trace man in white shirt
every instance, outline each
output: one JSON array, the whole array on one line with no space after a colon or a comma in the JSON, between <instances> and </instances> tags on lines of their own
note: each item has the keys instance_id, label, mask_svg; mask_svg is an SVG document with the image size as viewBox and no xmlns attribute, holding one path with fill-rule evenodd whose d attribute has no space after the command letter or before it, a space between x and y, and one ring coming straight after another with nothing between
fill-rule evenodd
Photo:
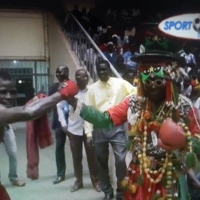
<instances>
[{"instance_id":1,"label":"man in white shirt","mask_svg":"<svg viewBox=\"0 0 200 200\"><path fill-rule=\"evenodd\" d=\"M66 101L63 101L57 104L57 108L59 120L62 126L66 127L68 123L67 133L70 141L70 146L72 154L74 170L74 174L76 178L76 180L74 184L71 189L71 192L74 192L83 187L83 179L82 181L83 174L82 157L83 153L82 148L83 150L83 143L85 148L88 164L90 175L91 181L93 186L97 192L101 191L99 184L98 178L98 174L96 160L94 151L94 147L91 143L87 143L86 140L87 138L84 132L84 127L83 129L84 121L79 115L79 111L77 114L76 106L76 102L68 100L69 106L69 113L66 112L68 112L67 105ZM87 71L83 69L80 69L76 71L75 76L79 90L78 94L74 97L78 100L83 103L85 103L85 99L87 90L88 80L88 76ZM70 116L68 118L68 122L67 121L66 116Z\"/></svg>"}]
</instances>

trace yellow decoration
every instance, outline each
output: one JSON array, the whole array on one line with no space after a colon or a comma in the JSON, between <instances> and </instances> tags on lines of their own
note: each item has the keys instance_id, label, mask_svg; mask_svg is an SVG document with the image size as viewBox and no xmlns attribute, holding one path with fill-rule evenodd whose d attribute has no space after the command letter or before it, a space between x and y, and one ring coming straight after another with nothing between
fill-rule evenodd
<instances>
[{"instance_id":1,"label":"yellow decoration","mask_svg":"<svg viewBox=\"0 0 200 200\"><path fill-rule=\"evenodd\" d=\"M136 185L130 184L127 189L128 191L129 192L133 194L135 194L137 189Z\"/></svg>"}]
</instances>

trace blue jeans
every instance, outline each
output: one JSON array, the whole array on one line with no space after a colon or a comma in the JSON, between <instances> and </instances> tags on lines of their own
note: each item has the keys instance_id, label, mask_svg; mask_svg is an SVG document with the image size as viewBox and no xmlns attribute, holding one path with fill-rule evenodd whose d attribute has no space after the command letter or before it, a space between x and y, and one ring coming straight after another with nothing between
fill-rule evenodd
<instances>
[{"instance_id":1,"label":"blue jeans","mask_svg":"<svg viewBox=\"0 0 200 200\"><path fill-rule=\"evenodd\" d=\"M6 151L8 155L9 159L9 172L8 177L11 182L16 180L18 178L17 173L17 147L15 138L15 134L12 127L9 124L9 129L5 129L4 134L3 141L5 148Z\"/></svg>"}]
</instances>

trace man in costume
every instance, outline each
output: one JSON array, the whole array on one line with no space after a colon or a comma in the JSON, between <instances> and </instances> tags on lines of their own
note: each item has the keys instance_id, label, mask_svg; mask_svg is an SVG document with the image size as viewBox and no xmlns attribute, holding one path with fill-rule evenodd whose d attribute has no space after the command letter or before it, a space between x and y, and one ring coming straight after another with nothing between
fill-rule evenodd
<instances>
[{"instance_id":1,"label":"man in costume","mask_svg":"<svg viewBox=\"0 0 200 200\"><path fill-rule=\"evenodd\" d=\"M176 85L176 68L173 67L175 62L180 65L181 59L168 54L161 54L153 52L141 54L132 58L135 61L140 65L139 70L140 74L140 78L138 86L138 94L126 98L119 104L107 110L107 112L102 113L89 106L85 106L78 102L77 104L80 110L80 114L82 118L94 124L94 127L109 128L116 126L128 121L129 125L130 139L131 143L129 149L132 153L132 159L128 167L126 177L121 182L121 186L124 191L124 200L172 200L176 199L185 200L189 199L185 175L188 174L195 184L200 185L194 174L192 169L196 164L196 156L195 152L200 144L199 139L200 128L198 115L190 100L177 92Z\"/></svg>"},{"instance_id":2,"label":"man in costume","mask_svg":"<svg viewBox=\"0 0 200 200\"><path fill-rule=\"evenodd\" d=\"M7 73L3 71L0 71L0 143L2 140L4 135L4 131L10 129L10 124L15 122L22 121L27 121L32 120L38 118L42 116L51 109L60 101L63 99L67 99L68 97L72 97L77 94L78 90L77 86L74 82L69 80L65 82L63 82L58 92L48 97L47 97L33 101L27 105L26 106L22 106L12 107L15 105L16 97L17 91L16 93L16 88L15 84L12 80L11 76ZM4 187L3 187L0 182L0 199L3 200L8 200L10 199Z\"/></svg>"}]
</instances>

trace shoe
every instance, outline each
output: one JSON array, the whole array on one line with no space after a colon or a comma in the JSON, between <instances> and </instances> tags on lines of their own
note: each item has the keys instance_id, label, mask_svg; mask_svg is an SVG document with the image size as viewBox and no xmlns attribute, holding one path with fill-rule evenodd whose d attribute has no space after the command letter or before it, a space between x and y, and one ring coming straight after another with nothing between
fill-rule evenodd
<instances>
[{"instance_id":1,"label":"shoe","mask_svg":"<svg viewBox=\"0 0 200 200\"><path fill-rule=\"evenodd\" d=\"M72 192L74 192L82 188L83 188L83 184L81 183L74 182L76 183L72 186L71 191Z\"/></svg>"},{"instance_id":2,"label":"shoe","mask_svg":"<svg viewBox=\"0 0 200 200\"><path fill-rule=\"evenodd\" d=\"M104 200L110 200L114 198L114 197L113 193L109 193L105 194L105 195L103 199Z\"/></svg>"},{"instance_id":3,"label":"shoe","mask_svg":"<svg viewBox=\"0 0 200 200\"><path fill-rule=\"evenodd\" d=\"M15 180L11 182L12 184L13 185L19 187L24 187L26 183L26 182L18 180Z\"/></svg>"},{"instance_id":4,"label":"shoe","mask_svg":"<svg viewBox=\"0 0 200 200\"><path fill-rule=\"evenodd\" d=\"M65 180L65 178L60 176L58 176L53 182L53 184L57 184Z\"/></svg>"},{"instance_id":5,"label":"shoe","mask_svg":"<svg viewBox=\"0 0 200 200\"><path fill-rule=\"evenodd\" d=\"M102 191L100 186L101 185L98 184L94 185L94 189L98 192L101 192Z\"/></svg>"}]
</instances>

